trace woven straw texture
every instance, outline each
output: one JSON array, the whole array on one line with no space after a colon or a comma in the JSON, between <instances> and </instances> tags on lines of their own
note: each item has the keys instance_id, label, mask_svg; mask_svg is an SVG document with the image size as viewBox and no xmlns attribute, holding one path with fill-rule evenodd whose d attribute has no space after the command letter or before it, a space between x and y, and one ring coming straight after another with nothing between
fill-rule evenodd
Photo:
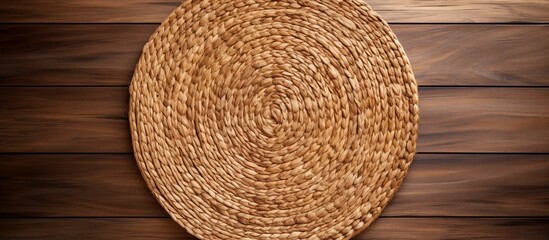
<instances>
[{"instance_id":1,"label":"woven straw texture","mask_svg":"<svg viewBox=\"0 0 549 240\"><path fill-rule=\"evenodd\" d=\"M348 239L368 227L380 214L400 186L415 153L419 117L417 87L408 59L390 28L369 6L359 0L272 1L258 0L187 0L167 18L150 38L136 67L130 90L130 123L135 156L143 176L152 192L171 217L193 235L203 239Z\"/></svg>"}]
</instances>

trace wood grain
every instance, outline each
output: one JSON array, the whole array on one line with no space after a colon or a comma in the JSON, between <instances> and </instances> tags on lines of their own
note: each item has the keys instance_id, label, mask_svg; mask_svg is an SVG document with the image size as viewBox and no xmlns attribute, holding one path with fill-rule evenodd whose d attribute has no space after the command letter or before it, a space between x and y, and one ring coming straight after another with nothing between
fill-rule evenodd
<instances>
[{"instance_id":1,"label":"wood grain","mask_svg":"<svg viewBox=\"0 0 549 240\"><path fill-rule=\"evenodd\" d=\"M369 229L353 239L549 239L549 233L549 87L549 2L545 0L365 0L390 23L410 58L420 89L421 127L417 155L404 184L382 215ZM143 46L160 22L180 4L181 0L69 0L26 0L22 1L0 1L0 134L0 239L195 239L169 218L146 187L132 156L127 117L128 85Z\"/></svg>"},{"instance_id":2,"label":"wood grain","mask_svg":"<svg viewBox=\"0 0 549 240\"><path fill-rule=\"evenodd\" d=\"M148 190L142 178L131 154L38 154L22 155L2 154L0 158L0 207L0 216L9 217L122 217L126 216L141 217L163 217L167 216ZM516 216L543 217L549 214L549 164L549 155L453 154L418 154L401 189L381 216L483 216Z\"/></svg>"},{"instance_id":3,"label":"wood grain","mask_svg":"<svg viewBox=\"0 0 549 240\"><path fill-rule=\"evenodd\" d=\"M129 95L127 88L38 88L0 88L0 148L0 152L131 152L131 144L129 134L129 126L127 118L127 110Z\"/></svg>"},{"instance_id":4,"label":"wood grain","mask_svg":"<svg viewBox=\"0 0 549 240\"><path fill-rule=\"evenodd\" d=\"M356 240L372 240L395 239L404 240L421 239L426 240L430 239L435 240L488 239L492 240L523 239L546 239L549 234L549 230L547 226L549 222L547 219L534 219L512 218L495 219L491 218L484 219L466 218L382 218L374 222L370 228L353 239Z\"/></svg>"},{"instance_id":5,"label":"wood grain","mask_svg":"<svg viewBox=\"0 0 549 240\"><path fill-rule=\"evenodd\" d=\"M55 0L29 0L25 1L1 1L0 6L0 22L7 23L53 23L92 22L159 23L180 4L181 0L130 0L113 2L106 0L96 0L92 1L80 0L63 1ZM436 0L367 0L366 2L382 15L389 22L525 22L549 22L549 17L547 13L549 6L545 0L499 0L495 1L485 0L456 0L452 1Z\"/></svg>"},{"instance_id":6,"label":"wood grain","mask_svg":"<svg viewBox=\"0 0 549 240\"><path fill-rule=\"evenodd\" d=\"M57 87L37 88L2 87L0 94L0 152L109 153L128 153L132 151L127 117L128 91L127 87ZM420 88L420 130L418 146L418 152L518 152L549 153L549 108L546 107L549 102L549 88Z\"/></svg>"},{"instance_id":7,"label":"wood grain","mask_svg":"<svg viewBox=\"0 0 549 240\"><path fill-rule=\"evenodd\" d=\"M422 88L419 93L420 103L420 128L418 152L549 152L549 109L547 105L549 101L549 88Z\"/></svg>"},{"instance_id":8,"label":"wood grain","mask_svg":"<svg viewBox=\"0 0 549 240\"><path fill-rule=\"evenodd\" d=\"M133 74L133 70L138 60L144 45L157 25L47 25L19 26L5 25L0 27L0 85L128 85Z\"/></svg>"},{"instance_id":9,"label":"wood grain","mask_svg":"<svg viewBox=\"0 0 549 240\"><path fill-rule=\"evenodd\" d=\"M549 40L549 25L408 25L396 24L392 26L409 55L419 86L453 85L488 86L549 86ZM0 85L108 85L113 86L128 85L142 48L157 25L10 25L0 26Z\"/></svg>"},{"instance_id":10,"label":"wood grain","mask_svg":"<svg viewBox=\"0 0 549 240\"><path fill-rule=\"evenodd\" d=\"M96 154L32 155L0 155L0 207L1 205L0 216L27 217L43 217L90 216L94 217L103 216L167 216L148 189L131 154L114 154L108 155Z\"/></svg>"},{"instance_id":11,"label":"wood grain","mask_svg":"<svg viewBox=\"0 0 549 240\"><path fill-rule=\"evenodd\" d=\"M384 212L384 216L549 216L549 159L549 155L491 154L418 154L415 159L408 173L406 181Z\"/></svg>"},{"instance_id":12,"label":"wood grain","mask_svg":"<svg viewBox=\"0 0 549 240\"><path fill-rule=\"evenodd\" d=\"M506 25L397 25L392 27L409 56L415 75L419 85L446 86L468 85L473 86L549 86L549 25L522 25L518 26Z\"/></svg>"},{"instance_id":13,"label":"wood grain","mask_svg":"<svg viewBox=\"0 0 549 240\"><path fill-rule=\"evenodd\" d=\"M435 240L443 239L452 240L487 239L496 240L519 239L540 240L545 239L549 235L549 231L547 227L548 219L507 218L503 219L493 218L482 219L472 218L436 218L432 219L418 218L380 218L369 228L352 239L355 240L373 240L398 239L407 240L412 239ZM169 218L95 218L93 219L0 219L0 239L79 239L83 240L94 239L132 239L136 240L163 239L197 240Z\"/></svg>"}]
</instances>

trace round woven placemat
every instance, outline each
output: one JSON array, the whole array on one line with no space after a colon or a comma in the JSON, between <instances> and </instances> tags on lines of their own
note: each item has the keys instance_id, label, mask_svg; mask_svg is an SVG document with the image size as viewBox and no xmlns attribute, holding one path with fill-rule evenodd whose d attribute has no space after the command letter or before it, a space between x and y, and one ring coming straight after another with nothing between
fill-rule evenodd
<instances>
[{"instance_id":1,"label":"round woven placemat","mask_svg":"<svg viewBox=\"0 0 549 240\"><path fill-rule=\"evenodd\" d=\"M361 0L270 1L260 0L187 0L167 18L150 38L136 67L130 90L130 124L136 160L150 189L172 218L192 234L204 239L344 239L352 237L370 225L380 214L401 184L414 155L418 130L418 105L417 86L408 60L401 46L387 24Z\"/></svg>"}]
</instances>

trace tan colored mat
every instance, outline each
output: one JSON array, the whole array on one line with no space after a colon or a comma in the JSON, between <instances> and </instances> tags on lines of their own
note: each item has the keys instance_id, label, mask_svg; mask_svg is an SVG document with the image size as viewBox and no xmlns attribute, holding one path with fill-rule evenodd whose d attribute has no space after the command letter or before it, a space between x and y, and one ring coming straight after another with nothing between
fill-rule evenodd
<instances>
[{"instance_id":1,"label":"tan colored mat","mask_svg":"<svg viewBox=\"0 0 549 240\"><path fill-rule=\"evenodd\" d=\"M419 117L417 87L408 59L390 28L379 16L360 0L278 1L249 0L187 0L163 22L146 45L132 80L129 117L136 160L150 189L172 218L192 234L203 239L348 239L368 227L380 214L401 184L415 153Z\"/></svg>"}]
</instances>

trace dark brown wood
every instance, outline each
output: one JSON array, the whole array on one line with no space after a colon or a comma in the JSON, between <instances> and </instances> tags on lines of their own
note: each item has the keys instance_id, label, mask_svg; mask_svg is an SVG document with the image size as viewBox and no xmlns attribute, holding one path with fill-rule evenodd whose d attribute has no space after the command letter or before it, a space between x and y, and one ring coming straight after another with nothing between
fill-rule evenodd
<instances>
[{"instance_id":1,"label":"dark brown wood","mask_svg":"<svg viewBox=\"0 0 549 240\"><path fill-rule=\"evenodd\" d=\"M352 240L371 240L400 239L405 240L412 239L435 240L443 239L454 240L484 239L503 240L527 239L532 240L544 240L549 234L548 219L508 218L501 219L495 218L480 219L476 218L381 218L374 222L370 228L356 236ZM101 218L87 219L0 219L0 239L79 239L83 240L92 239L131 239L135 240L162 239L197 240L169 218Z\"/></svg>"},{"instance_id":2,"label":"dark brown wood","mask_svg":"<svg viewBox=\"0 0 549 240\"><path fill-rule=\"evenodd\" d=\"M366 231L353 239L549 239L549 98L549 5L546 0L453 0L367 0L391 25L410 58L420 89L421 122L418 154L401 189L380 218ZM129 0L121 1L93 0L28 0L24 1L0 1L0 68L0 207L0 239L195 239L168 217L147 188L133 159L127 119L128 85L143 46L160 22L180 4L181 0ZM510 24L468 24L464 23L514 23Z\"/></svg>"},{"instance_id":3,"label":"dark brown wood","mask_svg":"<svg viewBox=\"0 0 549 240\"><path fill-rule=\"evenodd\" d=\"M54 155L50 154L12 155L2 154L0 158L0 207L0 216L19 217L65 217L69 216L118 217L130 216L137 217L159 217L167 216L148 190L142 178L131 154L70 154ZM401 189L382 216L534 216L539 217L548 216L549 188L549 155L451 154L418 154Z\"/></svg>"},{"instance_id":4,"label":"dark brown wood","mask_svg":"<svg viewBox=\"0 0 549 240\"><path fill-rule=\"evenodd\" d=\"M384 216L542 216L549 216L549 155L481 154L418 154L415 159L404 183L396 196L383 213Z\"/></svg>"},{"instance_id":5,"label":"dark brown wood","mask_svg":"<svg viewBox=\"0 0 549 240\"><path fill-rule=\"evenodd\" d=\"M427 85L453 86L458 85L481 86L549 86L549 25L396 25L392 26L410 59L419 86Z\"/></svg>"},{"instance_id":6,"label":"dark brown wood","mask_svg":"<svg viewBox=\"0 0 549 240\"><path fill-rule=\"evenodd\" d=\"M157 26L157 25L37 25L30 26L22 25L20 26L0 26L1 31L0 46L0 85L129 85L134 69L144 45Z\"/></svg>"},{"instance_id":7,"label":"dark brown wood","mask_svg":"<svg viewBox=\"0 0 549 240\"><path fill-rule=\"evenodd\" d=\"M1 1L0 6L0 22L47 22L51 23L60 22L130 22L135 23L150 22L157 23L161 21L180 4L181 0L130 0L113 2L105 0L88 1L84 0L61 1L47 0L28 0L26 1ZM531 0L527 1L515 0L501 0L497 1L483 0L456 0L452 1L438 0L423 1L411 0L368 0L367 2L389 22L549 22L547 3L543 0Z\"/></svg>"},{"instance_id":8,"label":"dark brown wood","mask_svg":"<svg viewBox=\"0 0 549 240\"><path fill-rule=\"evenodd\" d=\"M393 28L409 55L419 86L431 85L512 86L549 86L549 40L549 25L404 25L394 24ZM0 85L128 85L143 46L157 25L9 25L0 27Z\"/></svg>"},{"instance_id":9,"label":"dark brown wood","mask_svg":"<svg viewBox=\"0 0 549 240\"><path fill-rule=\"evenodd\" d=\"M114 154L108 155L96 154L32 155L0 155L0 207L0 216L27 217L44 217L85 216L89 217L108 216L167 216L148 189L131 154Z\"/></svg>"},{"instance_id":10,"label":"dark brown wood","mask_svg":"<svg viewBox=\"0 0 549 240\"><path fill-rule=\"evenodd\" d=\"M383 218L376 220L370 228L353 239L356 240L380 240L389 239L410 240L414 239L433 240L462 240L479 239L502 240L517 240L515 239L540 240L546 239L549 236L548 219L540 219L508 218L499 219L489 218L485 219L465 218Z\"/></svg>"},{"instance_id":11,"label":"dark brown wood","mask_svg":"<svg viewBox=\"0 0 549 240\"><path fill-rule=\"evenodd\" d=\"M168 218L80 218L72 219L55 218L53 219L0 219L0 238L3 239L65 239L70 240L77 239L81 240L112 239L153 240L160 239L166 239L193 240L197 239L183 229L174 221Z\"/></svg>"},{"instance_id":12,"label":"dark brown wood","mask_svg":"<svg viewBox=\"0 0 549 240\"><path fill-rule=\"evenodd\" d=\"M549 109L547 105L549 101L549 88L425 88L420 90L420 130L418 151L425 152L549 152Z\"/></svg>"},{"instance_id":13,"label":"dark brown wood","mask_svg":"<svg viewBox=\"0 0 549 240\"><path fill-rule=\"evenodd\" d=\"M0 148L0 152L132 152L127 114L129 95L127 88L38 88L0 88Z\"/></svg>"},{"instance_id":14,"label":"dark brown wood","mask_svg":"<svg viewBox=\"0 0 549 240\"><path fill-rule=\"evenodd\" d=\"M37 88L2 87L0 94L0 152L44 152L111 153L115 152L128 153L132 151L127 117L128 91L127 87L57 87ZM418 152L526 152L549 153L549 107L549 88L421 88L420 93L420 130Z\"/></svg>"}]
</instances>

